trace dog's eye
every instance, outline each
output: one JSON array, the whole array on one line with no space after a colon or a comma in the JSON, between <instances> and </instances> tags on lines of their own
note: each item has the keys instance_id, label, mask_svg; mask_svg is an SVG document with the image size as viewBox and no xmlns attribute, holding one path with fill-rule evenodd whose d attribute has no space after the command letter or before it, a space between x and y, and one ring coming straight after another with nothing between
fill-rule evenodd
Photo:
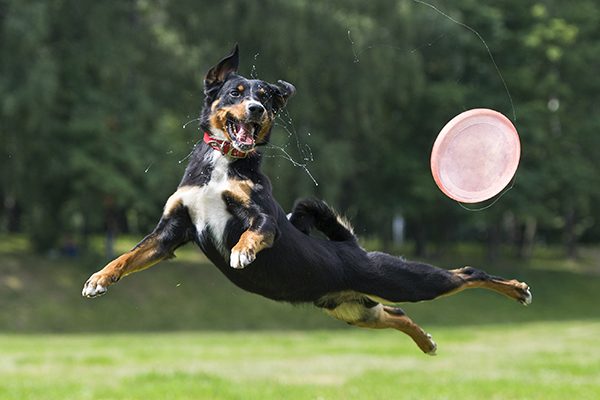
<instances>
[{"instance_id":1,"label":"dog's eye","mask_svg":"<svg viewBox=\"0 0 600 400\"><path fill-rule=\"evenodd\" d=\"M269 96L268 95L264 90L259 90L257 94L258 98L262 101L267 100Z\"/></svg>"},{"instance_id":2,"label":"dog's eye","mask_svg":"<svg viewBox=\"0 0 600 400\"><path fill-rule=\"evenodd\" d=\"M229 93L231 97L239 97L240 95L240 91L236 90L231 90L233 91L229 91L231 92Z\"/></svg>"}]
</instances>

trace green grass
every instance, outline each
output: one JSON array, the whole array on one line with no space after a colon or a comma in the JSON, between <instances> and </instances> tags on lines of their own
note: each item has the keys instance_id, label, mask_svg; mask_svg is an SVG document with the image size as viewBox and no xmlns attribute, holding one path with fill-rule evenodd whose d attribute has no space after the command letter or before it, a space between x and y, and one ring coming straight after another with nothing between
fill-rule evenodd
<instances>
[{"instance_id":1,"label":"green grass","mask_svg":"<svg viewBox=\"0 0 600 400\"><path fill-rule=\"evenodd\" d=\"M0 399L261 399L600 399L600 297L597 255L590 253L581 264L565 262L551 252L537 256L526 265L512 259L486 267L469 248L449 257L455 262L437 264L454 267L468 261L493 273L524 280L533 287L534 303L528 308L490 292L474 290L434 301L402 306L412 318L432 334L440 346L437 358L423 355L406 335L392 331L374 331L352 328L332 319L310 306L294 306L270 301L235 288L190 245L178 252L178 258L122 280L103 297L91 300L80 297L81 284L106 261L94 256L74 259L39 257L27 253L24 239L0 242ZM117 251L125 251L133 243L120 240Z\"/></svg>"},{"instance_id":2,"label":"green grass","mask_svg":"<svg viewBox=\"0 0 600 400\"><path fill-rule=\"evenodd\" d=\"M397 332L350 329L334 331L290 332L185 333L81 335L0 335L0 398L5 399L251 399L465 399L600 399L600 322L569 321L477 327L437 328L431 331L440 346L437 357L423 356L407 336Z\"/></svg>"}]
</instances>

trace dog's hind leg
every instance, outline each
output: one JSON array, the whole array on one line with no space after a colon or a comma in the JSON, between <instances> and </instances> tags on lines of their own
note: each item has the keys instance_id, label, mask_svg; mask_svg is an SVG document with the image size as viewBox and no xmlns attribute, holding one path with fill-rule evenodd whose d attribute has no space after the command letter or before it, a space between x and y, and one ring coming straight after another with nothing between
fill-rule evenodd
<instances>
[{"instance_id":1,"label":"dog's hind leg","mask_svg":"<svg viewBox=\"0 0 600 400\"><path fill-rule=\"evenodd\" d=\"M336 212L323 201L313 198L309 198L298 201L295 205L292 212L289 217L290 223L305 234L310 235L312 229L315 228L323 233L329 240L336 241L356 241L356 238L348 221L339 216Z\"/></svg>"},{"instance_id":2,"label":"dog's hind leg","mask_svg":"<svg viewBox=\"0 0 600 400\"><path fill-rule=\"evenodd\" d=\"M324 309L326 313L335 318L359 327L378 329L391 328L396 329L410 336L420 349L425 353L431 355L435 355L437 347L431 336L422 329L407 316L402 309L395 307L388 306L378 303L359 293L347 292L327 296L314 304Z\"/></svg>"},{"instance_id":3,"label":"dog's hind leg","mask_svg":"<svg viewBox=\"0 0 600 400\"><path fill-rule=\"evenodd\" d=\"M147 268L165 259L173 257L175 249L192 239L195 229L191 221L186 208L178 202L168 203L163 215L155 230L145 238L131 250L109 263L101 270L93 274L85 283L82 292L83 297L93 298L106 293L108 287L127 275Z\"/></svg>"},{"instance_id":4,"label":"dog's hind leg","mask_svg":"<svg viewBox=\"0 0 600 400\"><path fill-rule=\"evenodd\" d=\"M532 298L529 286L522 282L489 275L483 271L468 267L452 270L446 270L425 264L408 261L380 252L373 252L368 254L371 264L368 269L361 272L361 276L354 278L355 283L352 289L389 303L414 302L434 299L443 296L450 295L469 288L482 288L492 290L516 300L525 305L529 304Z\"/></svg>"},{"instance_id":5,"label":"dog's hind leg","mask_svg":"<svg viewBox=\"0 0 600 400\"><path fill-rule=\"evenodd\" d=\"M426 333L422 328L415 323L407 316L403 310L397 307L381 305L377 306L381 308L378 311L380 315L380 323L387 327L393 328L403 332L412 338L413 340L423 352L430 355L436 355L437 346L430 334Z\"/></svg>"}]
</instances>

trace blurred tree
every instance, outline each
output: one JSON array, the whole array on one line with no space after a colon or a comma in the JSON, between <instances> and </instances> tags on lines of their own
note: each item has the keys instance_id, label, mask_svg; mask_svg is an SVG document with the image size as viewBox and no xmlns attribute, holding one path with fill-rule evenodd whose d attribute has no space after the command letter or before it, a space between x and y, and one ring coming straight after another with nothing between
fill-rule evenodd
<instances>
[{"instance_id":1,"label":"blurred tree","mask_svg":"<svg viewBox=\"0 0 600 400\"><path fill-rule=\"evenodd\" d=\"M148 39L148 27L140 17L135 1L112 3L66 0L49 2L9 2L5 5L2 41L2 76L1 80L3 122L2 137L7 142L2 160L8 160L2 182L7 197L13 198L27 210L27 227L36 249L45 250L57 245L61 232L71 229L97 230L99 225L111 225L111 221L102 221L103 207L132 208L141 214L157 214L157 202L169 193L160 182L162 177L145 173L172 144L166 134L157 131L160 111L165 105L163 82L178 69L168 67L168 57Z\"/></svg>"},{"instance_id":2,"label":"blurred tree","mask_svg":"<svg viewBox=\"0 0 600 400\"><path fill-rule=\"evenodd\" d=\"M576 7L556 0L535 3L507 0L484 4L475 0L441 2L438 8L411 0L365 2L357 0L265 0L259 5L245 0L223 0L219 2L130 0L118 2L59 0L37 1L0 0L0 194L4 229L22 217L24 229L40 251L56 246L63 231L83 233L115 230L126 225L138 232L152 227L164 201L177 184L186 156L200 137L195 119L202 103L202 79L205 71L239 41L243 55L241 73L271 81L282 78L295 84L299 92L279 119L271 146L265 148L265 170L273 180L276 198L289 210L296 198L313 194L322 197L353 219L360 233L389 241L393 216L403 215L417 252L424 255L428 244L467 239L486 240L492 257L504 240L514 243L522 256L530 253L536 235L553 241L562 238L571 256L582 233L590 240L598 240L596 201L600 198L597 169L599 80L591 73L599 64L599 6L594 0L581 0ZM522 138L522 160L513 189L491 208L469 213L437 191L429 172L429 153L439 129L458 112L475 107L492 107L513 118Z\"/></svg>"},{"instance_id":3,"label":"blurred tree","mask_svg":"<svg viewBox=\"0 0 600 400\"><path fill-rule=\"evenodd\" d=\"M598 99L598 79L589 79L588 71L592 65L600 65L598 46L592 38L599 35L600 11L596 2L583 1L576 7L569 7L561 2L539 3L530 6L521 15L529 21L528 26L519 36L520 44L516 47L529 52L529 61L518 68L521 94L524 103L522 123L526 126L524 161L526 168L525 184L519 196L520 204L518 211L524 221L533 217L539 220L542 229L550 233L558 228L562 230L566 251L569 256L574 257L576 252L575 245L579 237L591 225L590 212L600 193L599 177L597 173L597 160L598 139L595 133L600 121L594 109Z\"/></svg>"}]
</instances>

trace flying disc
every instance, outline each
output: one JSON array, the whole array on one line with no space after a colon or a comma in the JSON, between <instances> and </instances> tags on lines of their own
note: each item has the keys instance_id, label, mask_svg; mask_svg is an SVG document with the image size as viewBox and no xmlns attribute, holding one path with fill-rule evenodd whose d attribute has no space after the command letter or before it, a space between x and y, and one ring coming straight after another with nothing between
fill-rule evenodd
<instances>
[{"instance_id":1,"label":"flying disc","mask_svg":"<svg viewBox=\"0 0 600 400\"><path fill-rule=\"evenodd\" d=\"M520 141L517 131L511 121L499 112L488 109L472 109L459 114L447 123L440 132L433 146L431 157L431 169L433 177L437 185L444 194L453 199L465 203L478 203L489 199L500 193L509 183L512 179L518 166L520 157Z\"/></svg>"}]
</instances>

